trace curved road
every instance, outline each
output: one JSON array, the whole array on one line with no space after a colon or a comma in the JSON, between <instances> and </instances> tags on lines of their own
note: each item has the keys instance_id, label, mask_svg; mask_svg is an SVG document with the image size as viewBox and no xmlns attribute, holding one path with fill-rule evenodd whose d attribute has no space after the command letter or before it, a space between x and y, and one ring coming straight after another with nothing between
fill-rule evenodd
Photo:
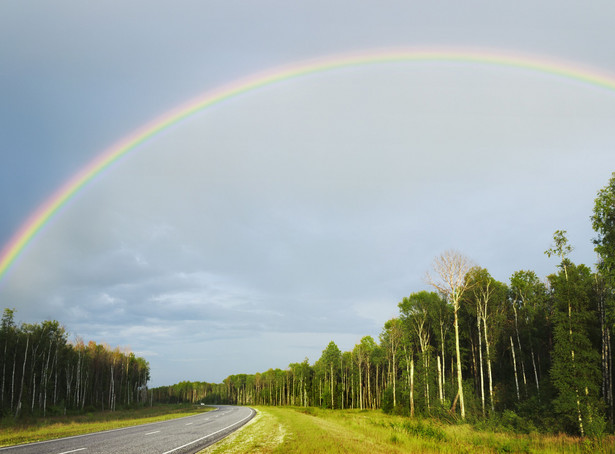
<instances>
[{"instance_id":1,"label":"curved road","mask_svg":"<svg viewBox=\"0 0 615 454\"><path fill-rule=\"evenodd\" d=\"M61 454L78 453L82 454L115 453L138 454L178 454L195 453L228 435L250 420L255 414L255 410L247 407L223 406L216 406L216 410L192 416L166 421L59 439L9 447L0 448L1 454Z\"/></svg>"}]
</instances>

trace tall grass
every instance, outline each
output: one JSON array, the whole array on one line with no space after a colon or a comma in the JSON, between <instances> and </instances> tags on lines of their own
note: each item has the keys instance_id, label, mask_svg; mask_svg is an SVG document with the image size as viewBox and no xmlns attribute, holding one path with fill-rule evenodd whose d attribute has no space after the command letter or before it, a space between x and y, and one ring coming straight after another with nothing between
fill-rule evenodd
<instances>
[{"instance_id":1,"label":"tall grass","mask_svg":"<svg viewBox=\"0 0 615 454\"><path fill-rule=\"evenodd\" d=\"M387 415L380 411L354 410L323 410L315 408L257 407L259 418L236 435L243 441L238 446L232 438L208 449L208 453L240 452L263 453L406 453L568 453L615 453L615 437L611 436L595 439L585 439L563 435L521 434L477 429L469 424L448 424L431 419L409 418L401 416Z\"/></svg>"}]
</instances>

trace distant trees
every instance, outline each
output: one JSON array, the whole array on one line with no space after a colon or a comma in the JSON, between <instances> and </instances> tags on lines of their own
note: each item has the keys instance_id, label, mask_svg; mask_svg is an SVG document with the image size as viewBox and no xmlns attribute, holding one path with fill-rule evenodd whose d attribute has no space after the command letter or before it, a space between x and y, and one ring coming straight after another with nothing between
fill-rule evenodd
<instances>
[{"instance_id":1,"label":"distant trees","mask_svg":"<svg viewBox=\"0 0 615 454\"><path fill-rule=\"evenodd\" d=\"M39 414L45 417L50 411L55 413L88 408L115 410L117 406L145 402L150 371L148 362L128 352L122 353L118 349L112 350L107 346L91 342L86 345L82 340L69 344L64 328L56 321L46 321L39 324L24 324L17 326L14 320L15 310L5 308L0 327L0 369L2 376L0 380L0 413L3 417L8 416L18 417L22 414Z\"/></svg>"}]
</instances>

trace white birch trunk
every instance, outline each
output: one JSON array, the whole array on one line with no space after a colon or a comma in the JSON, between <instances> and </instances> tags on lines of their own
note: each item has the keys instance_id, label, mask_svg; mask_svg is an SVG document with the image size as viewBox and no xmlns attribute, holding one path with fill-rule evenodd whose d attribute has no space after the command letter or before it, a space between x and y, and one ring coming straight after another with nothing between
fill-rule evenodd
<instances>
[{"instance_id":1,"label":"white birch trunk","mask_svg":"<svg viewBox=\"0 0 615 454\"><path fill-rule=\"evenodd\" d=\"M441 322L440 324L441 341L442 363L442 387L441 400L443 401L445 398L445 386L446 380L445 375L446 377L445 371L446 367L445 366L445 345L444 340L443 325Z\"/></svg>"},{"instance_id":2,"label":"white birch trunk","mask_svg":"<svg viewBox=\"0 0 615 454\"><path fill-rule=\"evenodd\" d=\"M492 371L490 349L490 344L488 339L487 320L486 314L483 318L483 324L485 341L487 365L488 373L489 387L489 391L491 408L492 414L494 411L494 397L493 384Z\"/></svg>"},{"instance_id":3,"label":"white birch trunk","mask_svg":"<svg viewBox=\"0 0 615 454\"><path fill-rule=\"evenodd\" d=\"M410 367L411 368L410 375L410 393L411 413L411 417L414 417L415 410L414 399L414 361L412 357Z\"/></svg>"},{"instance_id":4,"label":"white birch trunk","mask_svg":"<svg viewBox=\"0 0 615 454\"><path fill-rule=\"evenodd\" d=\"M454 306L454 317L455 339L456 348L457 366L457 378L458 390L460 406L460 411L462 419L465 420L465 406L463 390L461 358L459 340L458 308L458 302L456 302Z\"/></svg>"},{"instance_id":5,"label":"white birch trunk","mask_svg":"<svg viewBox=\"0 0 615 454\"><path fill-rule=\"evenodd\" d=\"M23 388L25 375L26 366L28 354L29 344L29 336L27 336L27 340L24 359L23 363L20 390L16 407L15 418L17 418L19 414L19 412L21 408L21 401L23 392Z\"/></svg>"},{"instance_id":6,"label":"white birch trunk","mask_svg":"<svg viewBox=\"0 0 615 454\"><path fill-rule=\"evenodd\" d=\"M481 319L480 315L477 315L478 346L479 354L480 386L481 396L482 414L485 418L485 400L484 379L484 374L482 352L482 347L481 322L480 324Z\"/></svg>"},{"instance_id":7,"label":"white birch trunk","mask_svg":"<svg viewBox=\"0 0 615 454\"><path fill-rule=\"evenodd\" d=\"M441 358L439 354L437 357L437 361L438 381L438 389L440 402L444 401L443 400L443 382L442 367L441 362L440 364Z\"/></svg>"},{"instance_id":8,"label":"white birch trunk","mask_svg":"<svg viewBox=\"0 0 615 454\"><path fill-rule=\"evenodd\" d=\"M515 382L516 386L516 392L517 400L520 401L520 397L519 386L517 368L516 358L514 345L513 343L512 336L509 336L510 340L512 356L514 369Z\"/></svg>"}]
</instances>

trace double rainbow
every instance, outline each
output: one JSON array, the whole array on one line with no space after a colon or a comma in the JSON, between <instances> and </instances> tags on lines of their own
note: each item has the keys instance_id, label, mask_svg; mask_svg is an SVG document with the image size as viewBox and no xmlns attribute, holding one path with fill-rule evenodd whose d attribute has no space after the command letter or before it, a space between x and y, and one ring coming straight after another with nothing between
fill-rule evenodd
<instances>
[{"instance_id":1,"label":"double rainbow","mask_svg":"<svg viewBox=\"0 0 615 454\"><path fill-rule=\"evenodd\" d=\"M156 137L159 133L196 113L219 103L259 88L291 79L342 68L391 63L426 62L454 62L515 68L574 80L615 92L615 77L601 72L595 69L585 68L577 64L554 61L549 59L524 56L507 55L500 52L455 50L394 50L367 52L350 55L336 56L297 64L256 75L235 82L199 96L142 127L120 142L103 152L63 185L34 212L28 218L5 246L0 254L0 282L24 249L58 211L79 191L89 183L92 179L140 145Z\"/></svg>"}]
</instances>

